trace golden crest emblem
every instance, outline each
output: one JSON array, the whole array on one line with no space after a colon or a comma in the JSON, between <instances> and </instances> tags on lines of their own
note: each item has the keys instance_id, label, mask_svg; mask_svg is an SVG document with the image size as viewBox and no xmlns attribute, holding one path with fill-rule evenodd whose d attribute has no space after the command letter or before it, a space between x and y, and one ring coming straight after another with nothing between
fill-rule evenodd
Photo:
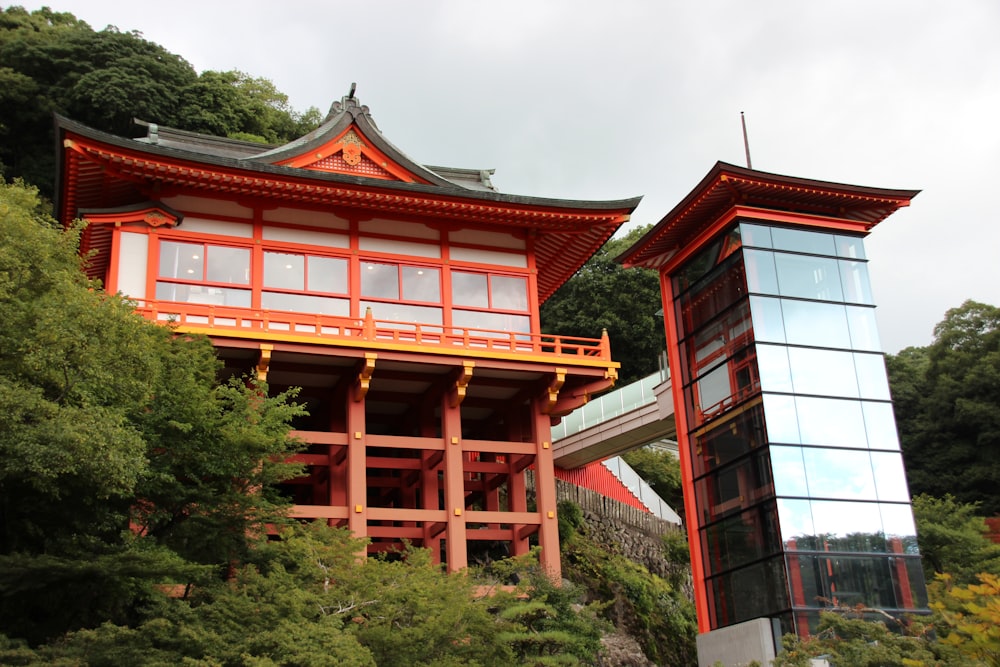
<instances>
[{"instance_id":1,"label":"golden crest emblem","mask_svg":"<svg viewBox=\"0 0 1000 667\"><path fill-rule=\"evenodd\" d=\"M346 143L343 148L342 155L344 162L349 165L354 166L360 164L362 155L361 147L359 145L352 143Z\"/></svg>"}]
</instances>

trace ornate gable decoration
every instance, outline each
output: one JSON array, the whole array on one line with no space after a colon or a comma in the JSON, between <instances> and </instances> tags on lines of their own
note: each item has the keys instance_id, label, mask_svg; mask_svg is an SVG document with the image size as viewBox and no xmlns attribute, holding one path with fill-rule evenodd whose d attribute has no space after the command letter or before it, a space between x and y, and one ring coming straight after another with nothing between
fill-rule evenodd
<instances>
[{"instance_id":1,"label":"ornate gable decoration","mask_svg":"<svg viewBox=\"0 0 1000 667\"><path fill-rule=\"evenodd\" d=\"M354 124L336 138L305 154L277 163L283 166L298 168L314 171L330 172L364 177L407 182L420 182L409 171L392 161L368 141L356 126Z\"/></svg>"}]
</instances>

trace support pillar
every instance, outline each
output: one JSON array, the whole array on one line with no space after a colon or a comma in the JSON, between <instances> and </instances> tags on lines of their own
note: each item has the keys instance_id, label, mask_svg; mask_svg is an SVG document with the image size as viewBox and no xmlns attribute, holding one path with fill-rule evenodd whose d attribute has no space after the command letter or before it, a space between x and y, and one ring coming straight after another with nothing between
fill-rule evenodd
<instances>
[{"instance_id":1,"label":"support pillar","mask_svg":"<svg viewBox=\"0 0 1000 667\"><path fill-rule=\"evenodd\" d=\"M442 401L442 434L445 450L444 465L445 504L447 514L446 547L447 571L454 572L465 569L468 563L465 513L466 509L465 503L464 464L465 457L463 451L461 433L461 418L460 407L452 401L450 395L446 393Z\"/></svg>"},{"instance_id":2,"label":"support pillar","mask_svg":"<svg viewBox=\"0 0 1000 667\"><path fill-rule=\"evenodd\" d=\"M553 580L559 581L561 577L561 569L558 532L556 485L554 473L553 453L551 445L551 418L543 412L548 403L548 396L535 401L533 418L534 422L533 436L536 447L535 474L536 492L536 505L540 516L539 541L541 548L541 566Z\"/></svg>"}]
</instances>

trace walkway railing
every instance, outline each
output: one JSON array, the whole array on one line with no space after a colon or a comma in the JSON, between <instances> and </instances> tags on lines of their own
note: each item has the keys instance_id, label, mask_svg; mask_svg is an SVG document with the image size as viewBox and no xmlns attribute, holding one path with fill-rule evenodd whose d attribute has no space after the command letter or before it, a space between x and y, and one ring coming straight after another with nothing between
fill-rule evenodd
<instances>
[{"instance_id":1,"label":"walkway railing","mask_svg":"<svg viewBox=\"0 0 1000 667\"><path fill-rule=\"evenodd\" d=\"M552 428L553 442L570 436L626 413L657 401L654 388L666 380L669 375L664 369L640 380L591 400L582 407L563 417L559 424Z\"/></svg>"},{"instance_id":2,"label":"walkway railing","mask_svg":"<svg viewBox=\"0 0 1000 667\"><path fill-rule=\"evenodd\" d=\"M363 319L323 315L250 309L213 305L144 300L135 306L138 313L151 320L173 324L182 328L236 333L245 336L267 333L279 337L283 335L312 338L318 343L344 341L362 341L371 343L408 344L498 352L582 358L611 362L610 345L606 332L600 339L461 327L382 320L375 320L369 310Z\"/></svg>"}]
</instances>

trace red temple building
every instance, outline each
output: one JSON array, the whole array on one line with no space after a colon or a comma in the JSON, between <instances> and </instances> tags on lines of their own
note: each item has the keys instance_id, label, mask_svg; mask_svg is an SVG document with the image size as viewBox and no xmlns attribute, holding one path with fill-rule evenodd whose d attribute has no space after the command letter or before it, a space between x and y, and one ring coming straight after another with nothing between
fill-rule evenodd
<instances>
[{"instance_id":1,"label":"red temple building","mask_svg":"<svg viewBox=\"0 0 1000 667\"><path fill-rule=\"evenodd\" d=\"M607 338L583 339L541 333L538 307L624 223L640 200L572 201L502 194L490 184L491 172L419 165L387 141L353 93L334 104L321 127L299 139L276 148L148 125L146 137L132 139L109 135L60 117L57 122L60 156L56 207L63 223L80 217L89 222L82 239L89 276L102 280L108 291L126 294L146 318L211 338L228 375L256 373L274 393L296 386L310 413L293 432L309 446L298 458L308 473L286 485L297 518L325 520L370 540L370 552L395 548L405 540L428 549L451 571L461 570L484 548L516 556L539 544L543 566L558 576L559 562L551 423L614 384L618 372Z\"/></svg>"}]
</instances>

